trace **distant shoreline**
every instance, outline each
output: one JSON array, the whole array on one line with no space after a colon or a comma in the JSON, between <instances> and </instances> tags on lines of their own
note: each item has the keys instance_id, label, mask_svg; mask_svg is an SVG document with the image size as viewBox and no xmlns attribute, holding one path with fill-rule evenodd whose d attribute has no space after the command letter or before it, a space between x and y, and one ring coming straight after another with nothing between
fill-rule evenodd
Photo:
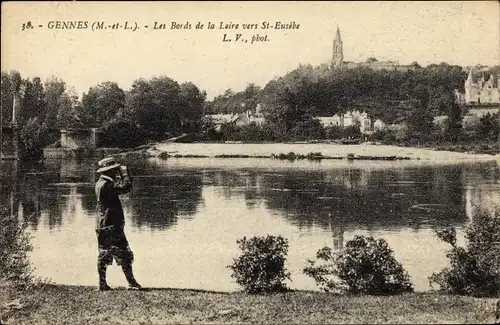
<instances>
[{"instance_id":1,"label":"distant shoreline","mask_svg":"<svg viewBox=\"0 0 500 325\"><path fill-rule=\"evenodd\" d=\"M447 148L409 147L366 143L360 144L301 143L229 143L200 142L196 143L159 143L153 144L139 150L123 152L125 155L137 153L161 158L269 158L287 160L299 160L303 159L312 160L332 159L359 160L440 160L500 160L500 154L490 154L443 150Z\"/></svg>"},{"instance_id":2,"label":"distant shoreline","mask_svg":"<svg viewBox=\"0 0 500 325\"><path fill-rule=\"evenodd\" d=\"M475 146L460 145L422 146L408 146L390 145L366 142L359 144L342 144L331 142L292 142L282 143L272 142L253 143L231 142L194 142L190 143L170 142L158 142L144 145L134 148L111 148L83 149L48 148L44 149L44 159L56 159L76 157L89 157L113 155L125 157L150 158L158 157L163 159L174 158L254 158L289 160L309 160L313 161L328 160L364 160L371 161L429 160L438 161L463 160L468 161L472 160L489 161L495 160L500 161L500 150L491 150L490 146L486 154L480 150L474 150Z\"/></svg>"}]
</instances>

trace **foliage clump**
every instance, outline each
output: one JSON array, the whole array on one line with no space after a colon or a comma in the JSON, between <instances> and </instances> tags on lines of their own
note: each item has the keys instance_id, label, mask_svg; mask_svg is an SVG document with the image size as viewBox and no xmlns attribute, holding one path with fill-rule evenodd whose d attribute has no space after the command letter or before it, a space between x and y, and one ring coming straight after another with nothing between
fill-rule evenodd
<instances>
[{"instance_id":1,"label":"foliage clump","mask_svg":"<svg viewBox=\"0 0 500 325\"><path fill-rule=\"evenodd\" d=\"M314 279L319 287L326 292L341 292L351 294L386 295L397 294L407 292L413 292L413 287L408 274L400 263L394 258L393 252L384 239L375 240L373 237L357 236L352 240L348 241L342 251L334 253L331 248L325 247L319 250L316 256L320 262L308 259L308 266L304 268L303 272Z\"/></svg>"},{"instance_id":2,"label":"foliage clump","mask_svg":"<svg viewBox=\"0 0 500 325\"><path fill-rule=\"evenodd\" d=\"M234 259L233 264L228 267L233 270L232 277L236 279L236 282L244 288L245 292L254 294L280 292L288 290L284 282L291 277L285 266L286 257L288 250L288 241L281 236L275 236L269 235L267 236L256 236L248 239L244 237L237 242L242 253L239 257Z\"/></svg>"},{"instance_id":3,"label":"foliage clump","mask_svg":"<svg viewBox=\"0 0 500 325\"><path fill-rule=\"evenodd\" d=\"M437 284L441 290L447 293L464 295L494 297L495 296L500 296L500 212L497 210L492 214L482 210L477 210L471 223L468 227L465 232L467 243L464 248L456 245L456 230L452 227L436 232L439 238L453 247L448 251L447 256L450 262L450 266L445 268L429 277L430 284Z\"/></svg>"},{"instance_id":4,"label":"foliage clump","mask_svg":"<svg viewBox=\"0 0 500 325\"><path fill-rule=\"evenodd\" d=\"M34 281L33 270L28 257L28 253L32 251L33 247L30 242L30 237L26 230L26 225L20 223L17 217L11 216L6 209L0 209L0 281L17 286L26 286L30 284Z\"/></svg>"}]
</instances>

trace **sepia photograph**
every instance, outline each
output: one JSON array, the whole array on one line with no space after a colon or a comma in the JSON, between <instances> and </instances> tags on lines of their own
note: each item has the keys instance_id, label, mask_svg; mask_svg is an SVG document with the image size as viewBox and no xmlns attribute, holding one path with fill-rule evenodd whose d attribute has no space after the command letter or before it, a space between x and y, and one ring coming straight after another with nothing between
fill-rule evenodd
<instances>
[{"instance_id":1,"label":"sepia photograph","mask_svg":"<svg viewBox=\"0 0 500 325\"><path fill-rule=\"evenodd\" d=\"M0 217L0 324L500 324L500 3L494 1L42 1L7 1L1 3Z\"/></svg>"}]
</instances>

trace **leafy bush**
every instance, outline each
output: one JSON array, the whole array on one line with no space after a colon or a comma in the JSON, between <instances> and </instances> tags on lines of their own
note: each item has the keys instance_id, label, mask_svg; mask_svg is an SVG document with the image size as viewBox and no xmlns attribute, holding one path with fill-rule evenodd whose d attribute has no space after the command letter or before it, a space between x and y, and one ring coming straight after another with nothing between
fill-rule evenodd
<instances>
[{"instance_id":1,"label":"leafy bush","mask_svg":"<svg viewBox=\"0 0 500 325\"><path fill-rule=\"evenodd\" d=\"M0 280L15 285L28 285L34 280L32 268L28 258L28 254L33 248L30 243L30 236L26 233L26 229L25 225L20 225L17 217L10 216L6 209L0 209Z\"/></svg>"},{"instance_id":2,"label":"leafy bush","mask_svg":"<svg viewBox=\"0 0 500 325\"><path fill-rule=\"evenodd\" d=\"M233 260L233 264L229 266L233 271L232 276L238 284L242 286L246 292L254 294L257 293L266 293L286 291L287 287L284 283L285 279L290 279L290 275L287 271L285 265L286 257L288 250L288 244L287 240L280 236L273 236L269 235L265 237L253 237L249 239L245 237L237 241L239 247L242 252L241 256Z\"/></svg>"},{"instance_id":3,"label":"leafy bush","mask_svg":"<svg viewBox=\"0 0 500 325\"><path fill-rule=\"evenodd\" d=\"M329 292L333 291L344 292L351 294L359 294L380 295L397 294L405 292L414 292L409 276L400 263L395 259L391 250L384 239L376 240L372 237L356 236L353 240L347 241L345 249L337 253L332 252L331 248L325 247L318 251L316 257L324 262L320 265L316 265L316 261L308 260L308 266L302 271L313 278L323 291Z\"/></svg>"},{"instance_id":4,"label":"leafy bush","mask_svg":"<svg viewBox=\"0 0 500 325\"><path fill-rule=\"evenodd\" d=\"M457 294L477 296L487 296L491 297L500 295L500 218L498 210L491 214L485 211L477 210L471 223L465 231L466 235L467 243L465 248L456 246L456 231L453 227L437 232L438 237L442 240L450 244L453 248L446 254L450 261L450 266L443 269L440 273L435 273L429 278L430 284L438 284L441 291L453 294Z\"/></svg>"}]
</instances>

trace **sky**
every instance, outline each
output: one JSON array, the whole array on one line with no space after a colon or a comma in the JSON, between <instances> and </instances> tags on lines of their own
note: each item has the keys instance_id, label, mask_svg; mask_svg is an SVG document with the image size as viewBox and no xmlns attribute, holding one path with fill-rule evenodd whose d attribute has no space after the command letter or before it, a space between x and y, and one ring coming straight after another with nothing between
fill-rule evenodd
<instances>
[{"instance_id":1,"label":"sky","mask_svg":"<svg viewBox=\"0 0 500 325\"><path fill-rule=\"evenodd\" d=\"M259 2L66 2L2 2L1 39L1 71L18 70L25 77L39 77L44 80L52 76L61 78L80 95L100 82L113 81L127 91L136 79L165 75L180 83L190 81L206 92L209 100L229 89L240 91L251 82L263 87L269 81L294 69L300 64L317 65L331 61L333 40L338 25L343 40L344 60L359 62L371 57L381 60L393 60L405 65L417 60L421 65L445 62L462 66L500 64L500 8L497 1L375 2L291 2L281 1ZM59 29L51 28L55 21L87 21L87 29ZM275 27L276 22L299 24L299 29L262 29L264 21ZM103 20L109 28L102 30L92 30L92 24ZM171 29L172 21L180 24L191 23L191 29ZM122 29L125 22L140 28L134 31ZM22 31L22 23L31 22L34 28ZM260 38L267 35L267 41L250 42L258 34ZM257 24L258 29L243 29L243 24ZM166 29L153 30L154 23L165 24ZM220 29L224 25L239 24L238 28ZM121 29L111 29L112 24L121 24ZM195 29L197 22L204 24L203 29ZM207 29L208 21L215 25L214 29ZM224 34L233 41L223 42ZM235 42L236 34L241 34L239 41Z\"/></svg>"}]
</instances>

